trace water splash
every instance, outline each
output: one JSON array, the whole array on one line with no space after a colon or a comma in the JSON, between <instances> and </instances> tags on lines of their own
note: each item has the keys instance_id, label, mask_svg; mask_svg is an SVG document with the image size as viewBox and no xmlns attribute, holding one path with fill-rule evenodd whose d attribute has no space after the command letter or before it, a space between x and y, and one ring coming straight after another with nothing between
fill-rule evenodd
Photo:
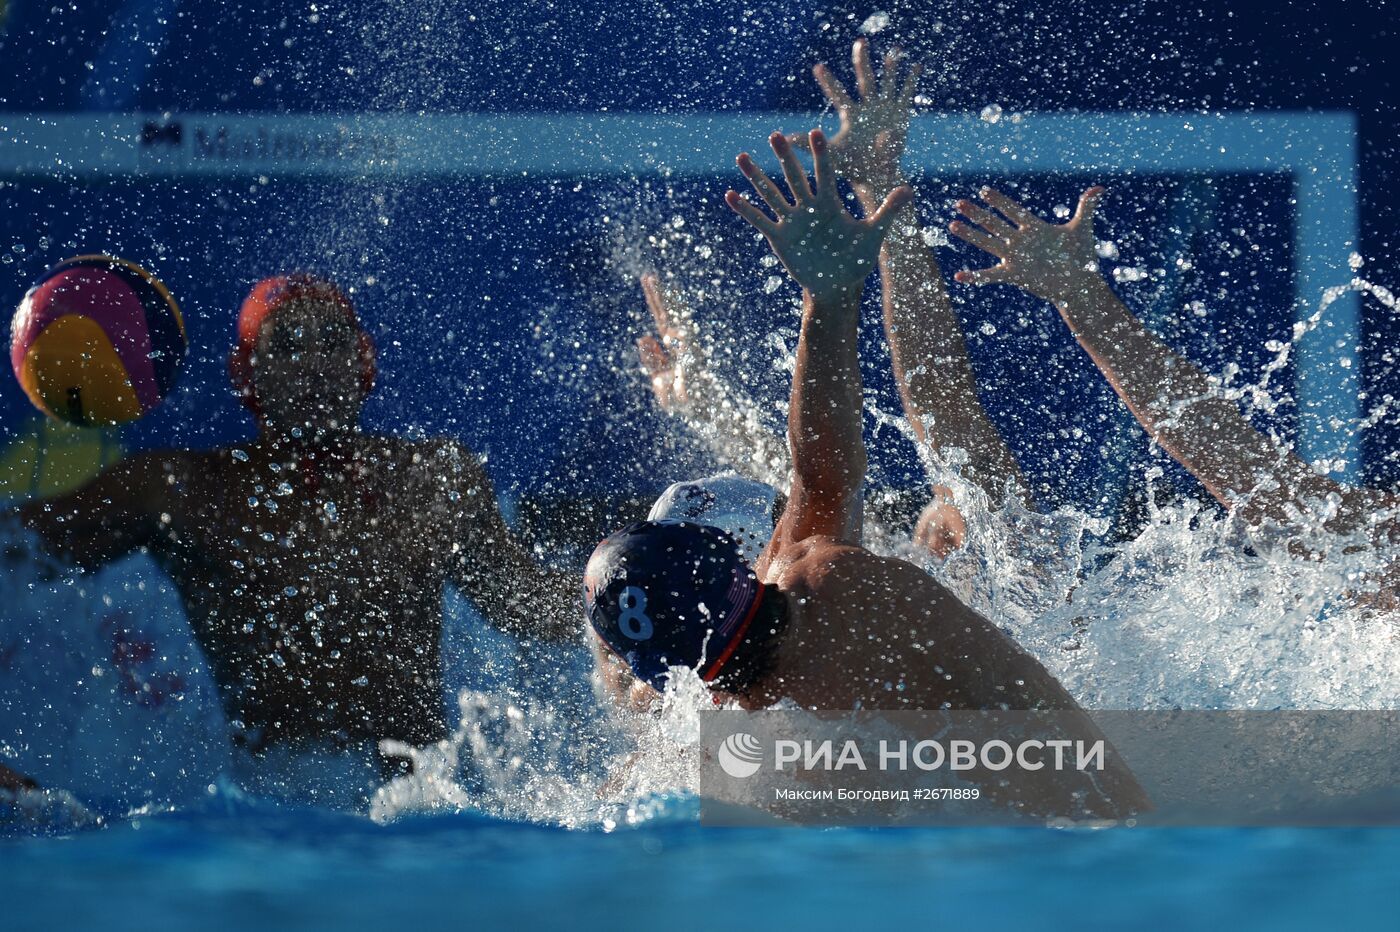
<instances>
[{"instance_id":1,"label":"water splash","mask_svg":"<svg viewBox=\"0 0 1400 932\"><path fill-rule=\"evenodd\" d=\"M867 544L877 553L914 560L968 604L1005 628L1090 709L1400 708L1400 640L1395 613L1361 608L1353 596L1376 591L1393 555L1326 532L1327 502L1301 530L1302 550L1253 536L1234 519L1190 501L1161 506L1149 494L1147 526L1131 541L1103 543L1104 521L1073 507L1038 515L1009 493L998 500L960 476L966 457L958 451L918 448L927 482L948 487L970 530L965 547L941 562L915 550L904 532L875 518L867 523ZM386 741L381 750L413 759L414 773L383 785L373 797L368 814L381 823L421 813L475 811L499 818L601 830L695 817L698 770L695 747L701 712L713 707L708 691L693 675L683 674L646 715L615 709L600 717L575 716L556 700L532 697L527 689L467 689L457 694L457 728L439 745L417 749ZM1296 343L1343 293L1357 290L1396 310L1392 292L1359 278L1327 292L1316 314L1294 330L1252 382L1241 382L1236 368L1217 384L1233 400L1267 413L1284 403L1270 384ZM715 375L743 429L706 435L718 453L741 462L751 454L755 432L775 433L774 418L745 392ZM697 271L705 269L702 224L659 222ZM766 350L774 372L791 372L793 333L784 331L745 351ZM47 604L24 589L63 591L63 584L40 579L38 571L22 578L11 573L13 604ZM877 424L913 438L912 426L869 398L866 408ZM1384 397L1362 423L1376 423L1394 404ZM635 257L618 266L633 276L645 263ZM772 461L764 478L780 478L786 463Z\"/></svg>"},{"instance_id":2,"label":"water splash","mask_svg":"<svg viewBox=\"0 0 1400 932\"><path fill-rule=\"evenodd\" d=\"M496 817L576 828L599 828L606 830L660 820L693 821L696 809L690 790L698 784L700 711L713 707L707 688L692 671L676 669L673 685L647 714L613 708L612 715L587 722L562 719L549 703L523 702L506 694L464 690L458 695L459 724L450 737L429 748L413 748L397 742L382 742L381 750L411 758L414 772L388 783L375 794L369 816L380 823L423 813L481 811Z\"/></svg>"}]
</instances>

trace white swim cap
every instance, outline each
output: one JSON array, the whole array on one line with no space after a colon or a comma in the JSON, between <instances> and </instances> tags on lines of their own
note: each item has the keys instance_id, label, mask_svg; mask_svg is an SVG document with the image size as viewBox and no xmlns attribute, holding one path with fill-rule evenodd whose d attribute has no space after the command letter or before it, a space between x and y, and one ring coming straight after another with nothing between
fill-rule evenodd
<instances>
[{"instance_id":1,"label":"white swim cap","mask_svg":"<svg viewBox=\"0 0 1400 932\"><path fill-rule=\"evenodd\" d=\"M743 546L745 559L751 564L757 561L772 535L774 528L773 507L779 493L769 485L729 472L697 480L678 482L672 485L657 499L647 517L651 521L668 519L689 521L719 528L734 536Z\"/></svg>"}]
</instances>

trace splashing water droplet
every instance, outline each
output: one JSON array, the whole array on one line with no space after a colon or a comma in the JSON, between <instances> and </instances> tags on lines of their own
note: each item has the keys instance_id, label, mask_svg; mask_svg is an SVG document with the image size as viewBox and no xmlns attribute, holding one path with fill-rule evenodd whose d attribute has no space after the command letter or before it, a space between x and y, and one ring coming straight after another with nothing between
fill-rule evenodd
<instances>
[{"instance_id":1,"label":"splashing water droplet","mask_svg":"<svg viewBox=\"0 0 1400 932\"><path fill-rule=\"evenodd\" d=\"M860 32L865 35L874 35L884 30L889 26L891 18L887 12L880 11L872 14L863 22L859 28Z\"/></svg>"},{"instance_id":2,"label":"splashing water droplet","mask_svg":"<svg viewBox=\"0 0 1400 932\"><path fill-rule=\"evenodd\" d=\"M931 227L924 227L920 232L921 237L925 245L931 248L945 246L949 245L950 241L945 230L939 227L929 226Z\"/></svg>"}]
</instances>

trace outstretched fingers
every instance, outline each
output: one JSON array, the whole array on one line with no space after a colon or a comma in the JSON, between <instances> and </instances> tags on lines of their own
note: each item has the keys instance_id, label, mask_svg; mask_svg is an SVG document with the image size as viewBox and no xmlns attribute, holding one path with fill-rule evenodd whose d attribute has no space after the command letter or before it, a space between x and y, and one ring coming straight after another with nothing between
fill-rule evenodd
<instances>
[{"instance_id":1,"label":"outstretched fingers","mask_svg":"<svg viewBox=\"0 0 1400 932\"><path fill-rule=\"evenodd\" d=\"M1080 197L1075 214L1072 221L1075 225L1086 223L1091 224L1103 196L1107 192L1103 186L1093 186L1085 191Z\"/></svg>"},{"instance_id":2,"label":"outstretched fingers","mask_svg":"<svg viewBox=\"0 0 1400 932\"><path fill-rule=\"evenodd\" d=\"M869 219L868 223L879 232L882 238L887 233L900 211L914 199L914 189L907 185L902 185L891 192L886 198L879 208Z\"/></svg>"},{"instance_id":3,"label":"outstretched fingers","mask_svg":"<svg viewBox=\"0 0 1400 932\"><path fill-rule=\"evenodd\" d=\"M990 268L958 271L954 276L955 281L966 284L981 285L1006 281L1008 270L1004 262Z\"/></svg>"},{"instance_id":4,"label":"outstretched fingers","mask_svg":"<svg viewBox=\"0 0 1400 932\"><path fill-rule=\"evenodd\" d=\"M793 197L795 204L799 206L806 202L810 202L814 198L805 170L792 147L783 134L775 132L770 137L770 143L781 164L783 173Z\"/></svg>"},{"instance_id":5,"label":"outstretched fingers","mask_svg":"<svg viewBox=\"0 0 1400 932\"><path fill-rule=\"evenodd\" d=\"M757 207L737 192L732 189L726 192L725 201L727 205L766 237L770 238L777 232L777 224Z\"/></svg>"},{"instance_id":6,"label":"outstretched fingers","mask_svg":"<svg viewBox=\"0 0 1400 932\"><path fill-rule=\"evenodd\" d=\"M843 113L853 108L854 104L844 85L834 76L825 64L819 64L813 67L813 74L828 101L837 109L838 113Z\"/></svg>"},{"instance_id":7,"label":"outstretched fingers","mask_svg":"<svg viewBox=\"0 0 1400 932\"><path fill-rule=\"evenodd\" d=\"M820 129L813 129L809 135L810 147L813 157L815 187L815 195L818 201L834 201L839 199L836 174L832 164L828 141Z\"/></svg>"},{"instance_id":8,"label":"outstretched fingers","mask_svg":"<svg viewBox=\"0 0 1400 932\"><path fill-rule=\"evenodd\" d=\"M741 153L736 160L738 166L755 190L776 216L780 218L792 210L792 206L774 183L747 153Z\"/></svg>"},{"instance_id":9,"label":"outstretched fingers","mask_svg":"<svg viewBox=\"0 0 1400 932\"><path fill-rule=\"evenodd\" d=\"M959 211L969 220L993 236L1002 239L1007 239L1015 233L1014 228L1005 220L996 214L982 208L970 200L959 200L956 205Z\"/></svg>"},{"instance_id":10,"label":"outstretched fingers","mask_svg":"<svg viewBox=\"0 0 1400 932\"><path fill-rule=\"evenodd\" d=\"M1007 250L1005 241L996 238L978 229L969 226L959 221L953 221L948 228L949 232L966 242L998 258L1005 258Z\"/></svg>"},{"instance_id":11,"label":"outstretched fingers","mask_svg":"<svg viewBox=\"0 0 1400 932\"><path fill-rule=\"evenodd\" d=\"M857 80L858 89L863 99L869 99L877 95L877 87L869 52L869 42L863 38L853 43L852 54L854 70Z\"/></svg>"},{"instance_id":12,"label":"outstretched fingers","mask_svg":"<svg viewBox=\"0 0 1400 932\"><path fill-rule=\"evenodd\" d=\"M641 283L647 305L652 314L657 331L663 335L674 329L674 324L669 307L661 290L658 278L652 274L642 276Z\"/></svg>"},{"instance_id":13,"label":"outstretched fingers","mask_svg":"<svg viewBox=\"0 0 1400 932\"><path fill-rule=\"evenodd\" d=\"M900 103L904 108L912 107L917 90L919 80L924 70L922 63L915 63L911 68L906 77L900 92Z\"/></svg>"},{"instance_id":14,"label":"outstretched fingers","mask_svg":"<svg viewBox=\"0 0 1400 932\"><path fill-rule=\"evenodd\" d=\"M810 143L807 133L789 133L784 136L789 145L801 151L810 151Z\"/></svg>"},{"instance_id":15,"label":"outstretched fingers","mask_svg":"<svg viewBox=\"0 0 1400 932\"><path fill-rule=\"evenodd\" d=\"M649 273L642 278L644 295L656 326L657 333L661 341L658 345L671 348L664 352L668 356L674 351L685 353L693 330L692 311L680 294L666 288L655 274Z\"/></svg>"},{"instance_id":16,"label":"outstretched fingers","mask_svg":"<svg viewBox=\"0 0 1400 932\"><path fill-rule=\"evenodd\" d=\"M995 208L1019 227L1033 226L1045 223L1018 202L993 188L985 187L980 190L979 195L983 200Z\"/></svg>"},{"instance_id":17,"label":"outstretched fingers","mask_svg":"<svg viewBox=\"0 0 1400 932\"><path fill-rule=\"evenodd\" d=\"M902 48L895 46L888 50L883 60L880 81L879 93L882 98L889 99L894 96L899 86L897 78L899 63L903 56Z\"/></svg>"},{"instance_id":18,"label":"outstretched fingers","mask_svg":"<svg viewBox=\"0 0 1400 932\"><path fill-rule=\"evenodd\" d=\"M663 376L670 368L669 356L657 337L649 334L638 338L637 343L641 365L648 376L654 378Z\"/></svg>"}]
</instances>

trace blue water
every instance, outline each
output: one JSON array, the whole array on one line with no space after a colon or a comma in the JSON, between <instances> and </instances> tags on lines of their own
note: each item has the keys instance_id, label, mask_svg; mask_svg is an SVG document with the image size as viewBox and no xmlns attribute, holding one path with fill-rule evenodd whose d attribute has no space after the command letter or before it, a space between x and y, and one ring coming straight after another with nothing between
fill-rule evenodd
<instances>
[{"instance_id":1,"label":"blue water","mask_svg":"<svg viewBox=\"0 0 1400 932\"><path fill-rule=\"evenodd\" d=\"M26 736L38 729L19 761L45 785L70 787L91 805L107 790L102 828L36 830L0 820L0 930L82 927L125 928L443 927L708 928L733 921L757 928L876 928L898 922L912 927L1293 928L1397 927L1392 914L1400 884L1400 830L960 829L923 830L710 829L700 825L692 797L662 796L651 818L607 832L596 817L584 831L513 821L481 813L421 814L405 809L386 826L359 815L269 801L227 787L204 793L212 760L169 742L201 734L203 716L193 711L144 723L114 674L90 679L101 686L69 696L64 681L103 662L101 637L88 646L75 630L102 630L94 621L47 643L40 622L87 606L100 613L127 609L176 670L182 636L171 594L132 563L111 567L86 583L113 597L111 605L59 582L31 586L11 572L6 625L29 633L27 652L47 658L48 685L8 695L8 713ZM492 664L517 654L508 640L472 620L460 599L448 597L444 651L454 688L479 688L503 695L513 683L556 684L550 706L588 734L564 684L586 682L586 668L537 650L512 663ZM47 722L66 700L96 703L82 718L86 730L73 736ZM149 814L131 817L131 806L163 794L176 805L148 804ZM163 671L138 665L129 675L158 682ZM186 701L198 706L197 676L188 677ZM150 745L142 735L159 725L167 742ZM100 746L110 757L85 761ZM529 669L538 660L556 676Z\"/></svg>"},{"instance_id":2,"label":"blue water","mask_svg":"<svg viewBox=\"0 0 1400 932\"><path fill-rule=\"evenodd\" d=\"M201 810L164 814L60 838L0 839L0 927L16 929L94 926L111 929L195 926L202 928L409 927L726 928L876 928L895 922L918 928L1304 928L1394 927L1395 890L1400 889L1400 830L727 830L702 828L686 812L632 830L577 832L467 815L408 818L385 827L356 816L224 800Z\"/></svg>"}]
</instances>

